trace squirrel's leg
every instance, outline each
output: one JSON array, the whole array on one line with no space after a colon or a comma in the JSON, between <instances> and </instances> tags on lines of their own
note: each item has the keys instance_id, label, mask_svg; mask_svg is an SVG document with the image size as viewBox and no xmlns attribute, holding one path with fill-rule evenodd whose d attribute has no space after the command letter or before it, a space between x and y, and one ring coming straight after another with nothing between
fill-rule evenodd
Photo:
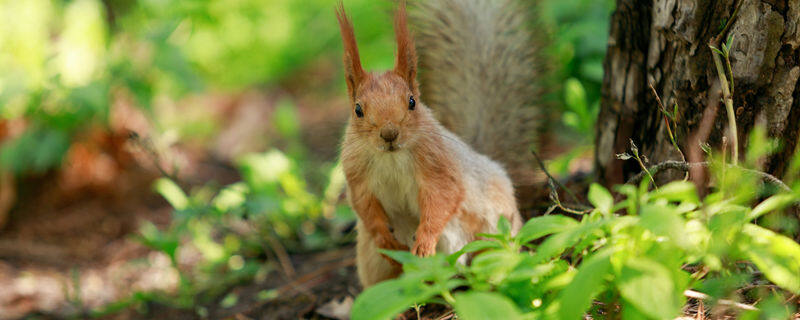
<instances>
[{"instance_id":1,"label":"squirrel's leg","mask_svg":"<svg viewBox=\"0 0 800 320\"><path fill-rule=\"evenodd\" d=\"M464 195L463 186L459 183L452 183L458 180L450 178L443 178L441 173L436 175L431 180L427 182L423 179L419 189L418 200L420 211L420 222L416 232L416 237L412 252L416 255L424 257L435 254L437 245L439 238L447 224L457 212Z\"/></svg>"},{"instance_id":2,"label":"squirrel's leg","mask_svg":"<svg viewBox=\"0 0 800 320\"><path fill-rule=\"evenodd\" d=\"M401 267L395 263L388 262L378 251L379 248L374 240L366 230L362 221L358 218L357 229L356 260L358 276L363 288L365 289L381 281L397 277L402 271Z\"/></svg>"},{"instance_id":3,"label":"squirrel's leg","mask_svg":"<svg viewBox=\"0 0 800 320\"><path fill-rule=\"evenodd\" d=\"M378 248L393 250L408 250L408 247L400 243L393 235L390 231L388 218L382 206L377 198L363 184L350 185L351 203L362 223L363 228L360 228L359 234L363 231L371 236L374 240ZM387 257L388 260L393 261Z\"/></svg>"}]
</instances>

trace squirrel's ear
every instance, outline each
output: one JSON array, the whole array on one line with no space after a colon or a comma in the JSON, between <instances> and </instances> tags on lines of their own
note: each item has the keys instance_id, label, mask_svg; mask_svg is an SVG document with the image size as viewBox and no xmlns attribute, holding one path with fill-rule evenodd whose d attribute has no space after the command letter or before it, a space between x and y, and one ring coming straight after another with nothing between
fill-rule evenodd
<instances>
[{"instance_id":1,"label":"squirrel's ear","mask_svg":"<svg viewBox=\"0 0 800 320\"><path fill-rule=\"evenodd\" d=\"M394 71L404 79L415 95L417 95L418 88L416 84L417 62L417 58L413 40L407 26L407 19L406 4L404 0L400 0L398 8L395 15L395 31L397 46L397 59Z\"/></svg>"},{"instance_id":2,"label":"squirrel's ear","mask_svg":"<svg viewBox=\"0 0 800 320\"><path fill-rule=\"evenodd\" d=\"M344 9L343 3L340 0L336 13L340 28L344 50L344 62L345 76L349 94L352 100L356 98L356 91L359 85L365 79L365 72L362 68L353 28L352 24L349 20Z\"/></svg>"}]
</instances>

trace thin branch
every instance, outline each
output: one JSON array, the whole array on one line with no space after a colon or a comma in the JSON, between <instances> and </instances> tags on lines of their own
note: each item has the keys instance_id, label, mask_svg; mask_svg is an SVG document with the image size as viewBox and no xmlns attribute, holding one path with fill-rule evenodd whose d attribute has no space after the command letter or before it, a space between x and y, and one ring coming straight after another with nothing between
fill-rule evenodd
<instances>
[{"instance_id":1,"label":"thin branch","mask_svg":"<svg viewBox=\"0 0 800 320\"><path fill-rule=\"evenodd\" d=\"M725 299L720 299L716 301L721 305L733 307L744 310L755 311L760 310L753 306L733 301ZM685 290L683 293L685 297L701 300L709 300L713 298L708 295L697 291L691 290Z\"/></svg>"},{"instance_id":2,"label":"thin branch","mask_svg":"<svg viewBox=\"0 0 800 320\"><path fill-rule=\"evenodd\" d=\"M720 57L723 53L730 68L729 58L727 52L723 52L717 49L720 45L724 36L730 29L738 15L739 10L743 1L740 0L735 3L735 9L722 31L710 41L709 46L712 50L712 55L714 63L720 82L720 86L723 93L723 99L727 112L732 145L733 162L734 166L738 164L738 134L734 110L733 108L732 87L729 83ZM731 74L731 81L733 80L731 68L730 70Z\"/></svg>"},{"instance_id":3,"label":"thin branch","mask_svg":"<svg viewBox=\"0 0 800 320\"><path fill-rule=\"evenodd\" d=\"M686 172L696 167L708 168L709 164L708 162L701 162L691 163L672 160L668 160L650 167L648 169L649 172L654 175L662 171L669 170L678 170ZM737 168L743 171L760 177L765 182L777 186L783 191L788 192L792 192L792 189L782 181L773 175L760 171L738 167ZM629 179L626 183L636 185L646 176L646 172L643 171ZM733 165L727 165L727 167L736 167Z\"/></svg>"},{"instance_id":4,"label":"thin branch","mask_svg":"<svg viewBox=\"0 0 800 320\"><path fill-rule=\"evenodd\" d=\"M295 276L296 272L292 264L288 254L284 248L277 239L268 234L265 237L269 246L276 255L279 262L283 271L287 277L292 278Z\"/></svg>"},{"instance_id":5,"label":"thin branch","mask_svg":"<svg viewBox=\"0 0 800 320\"><path fill-rule=\"evenodd\" d=\"M686 161L686 158L684 154L677 144L669 120L668 113L658 93L651 82L649 86L655 97L663 116L670 140L674 148L678 151L681 156L683 161Z\"/></svg>"},{"instance_id":6,"label":"thin branch","mask_svg":"<svg viewBox=\"0 0 800 320\"><path fill-rule=\"evenodd\" d=\"M549 172L546 168L544 163L535 151L531 151L535 159L543 172L547 175L548 179L556 184L561 188L567 192L567 193L574 202L580 202L576 195L559 181L554 178Z\"/></svg>"},{"instance_id":7,"label":"thin branch","mask_svg":"<svg viewBox=\"0 0 800 320\"><path fill-rule=\"evenodd\" d=\"M723 29L718 35L711 39L710 45L719 46L724 35L729 31L738 15L739 10L743 2L742 0L738 0L734 5L735 7L734 11L731 16L727 21Z\"/></svg>"},{"instance_id":8,"label":"thin branch","mask_svg":"<svg viewBox=\"0 0 800 320\"><path fill-rule=\"evenodd\" d=\"M716 67L721 89L723 93L723 99L726 109L728 117L728 122L732 146L732 163L737 166L738 162L738 133L733 104L732 94L727 79L724 68L721 61L720 54L713 50L712 49L712 54L715 66Z\"/></svg>"},{"instance_id":9,"label":"thin branch","mask_svg":"<svg viewBox=\"0 0 800 320\"><path fill-rule=\"evenodd\" d=\"M175 182L179 182L177 175L169 173L163 168L159 155L152 141L148 138L144 138L134 131L130 131L128 136L128 140L132 142L136 146L144 150L146 154L150 157L153 164L163 177L165 177Z\"/></svg>"},{"instance_id":10,"label":"thin branch","mask_svg":"<svg viewBox=\"0 0 800 320\"><path fill-rule=\"evenodd\" d=\"M550 187L551 191L549 197L555 204L547 210L546 215L552 212L554 208L558 208L565 212L572 214L578 215L582 215L591 212L592 208L587 207L582 205L574 205L577 207L581 207L581 209L574 209L564 206L559 199L557 191L553 183L553 180L549 180L548 183Z\"/></svg>"}]
</instances>

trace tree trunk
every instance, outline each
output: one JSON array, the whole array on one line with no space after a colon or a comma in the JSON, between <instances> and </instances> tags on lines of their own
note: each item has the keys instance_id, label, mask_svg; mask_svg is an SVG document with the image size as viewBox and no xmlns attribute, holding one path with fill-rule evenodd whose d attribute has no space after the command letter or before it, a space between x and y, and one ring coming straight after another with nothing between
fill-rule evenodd
<instances>
[{"instance_id":1,"label":"tree trunk","mask_svg":"<svg viewBox=\"0 0 800 320\"><path fill-rule=\"evenodd\" d=\"M602 102L598 121L596 143L596 167L600 181L607 185L619 184L641 170L636 162L615 159L615 155L629 150L631 139L638 145L640 152L653 164L666 160L682 160L680 155L671 144L663 116L650 85L654 87L669 112L677 105L675 138L681 150L698 149L697 141L688 138L698 130L708 107L708 133L703 140L718 149L728 129L726 108L721 103L720 85L709 45L711 40L721 34L723 40L733 34L734 43L731 49L731 60L734 77L734 107L738 129L739 150L746 150L749 133L756 124L763 123L772 137L780 138L782 150L766 159L764 170L779 177L784 175L788 161L795 151L800 130L800 49L800 0L617 0L617 7L612 17L602 94ZM735 4L742 1L737 17L722 35L727 20L733 15Z\"/></svg>"}]
</instances>

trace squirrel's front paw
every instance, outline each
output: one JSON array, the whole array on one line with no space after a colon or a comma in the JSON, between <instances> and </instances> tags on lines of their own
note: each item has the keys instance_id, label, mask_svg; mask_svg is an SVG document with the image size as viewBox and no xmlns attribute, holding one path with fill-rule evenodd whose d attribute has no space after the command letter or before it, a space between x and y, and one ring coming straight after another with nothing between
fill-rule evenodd
<instances>
[{"instance_id":1,"label":"squirrel's front paw","mask_svg":"<svg viewBox=\"0 0 800 320\"><path fill-rule=\"evenodd\" d=\"M435 248L436 243L432 241L418 241L413 245L412 253L420 257L425 257L433 255L437 252Z\"/></svg>"}]
</instances>

